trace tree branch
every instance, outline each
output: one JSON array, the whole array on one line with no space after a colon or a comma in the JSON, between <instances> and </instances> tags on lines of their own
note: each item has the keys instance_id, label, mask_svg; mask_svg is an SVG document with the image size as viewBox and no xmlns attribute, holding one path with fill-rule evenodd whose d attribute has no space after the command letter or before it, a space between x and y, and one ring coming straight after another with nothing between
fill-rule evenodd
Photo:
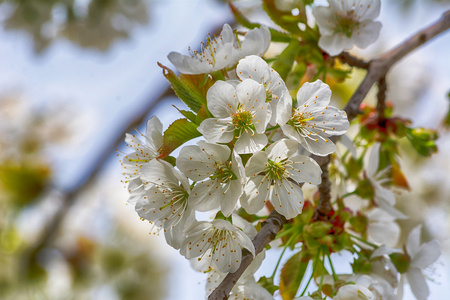
<instances>
[{"instance_id":1,"label":"tree branch","mask_svg":"<svg viewBox=\"0 0 450 300\"><path fill-rule=\"evenodd\" d=\"M347 52L342 52L341 54L337 56L341 61L353 67L356 67L364 69L368 69L370 64L370 62L366 62L358 58L351 55Z\"/></svg>"},{"instance_id":2,"label":"tree branch","mask_svg":"<svg viewBox=\"0 0 450 300\"><path fill-rule=\"evenodd\" d=\"M390 68L403 57L434 37L450 28L450 11L447 11L437 22L422 30L379 58L368 62L368 72L360 85L348 102L344 109L347 114L349 122L358 115L360 105L373 85L381 79L385 77ZM260 231L253 241L258 253L276 237L276 235L287 221L286 219L274 210L264 223ZM238 270L234 273L229 273L214 291L209 295L208 300L226 300L231 290L245 270L249 266L253 259L252 255L244 252L244 257ZM323 170L327 168L329 157L315 157ZM327 204L323 203L324 207Z\"/></svg>"}]
</instances>

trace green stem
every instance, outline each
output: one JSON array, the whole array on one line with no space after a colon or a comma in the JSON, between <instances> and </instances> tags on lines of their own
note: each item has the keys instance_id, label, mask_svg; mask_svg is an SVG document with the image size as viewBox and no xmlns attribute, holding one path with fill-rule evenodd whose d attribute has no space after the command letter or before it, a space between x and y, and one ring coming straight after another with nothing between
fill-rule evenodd
<instances>
[{"instance_id":1,"label":"green stem","mask_svg":"<svg viewBox=\"0 0 450 300\"><path fill-rule=\"evenodd\" d=\"M319 248L315 259L313 268L312 273L305 287L300 296L300 297L304 295L314 275L314 270L316 270L321 250L321 248Z\"/></svg>"},{"instance_id":2,"label":"green stem","mask_svg":"<svg viewBox=\"0 0 450 300\"><path fill-rule=\"evenodd\" d=\"M322 260L322 264L321 277L318 290L319 290L321 297L322 295L322 288L324 276L325 268L324 264L325 258L325 253L323 253ZM323 252L325 252L324 250Z\"/></svg>"},{"instance_id":3,"label":"green stem","mask_svg":"<svg viewBox=\"0 0 450 300\"><path fill-rule=\"evenodd\" d=\"M295 227L291 227L291 228L285 231L278 234L275 239L278 239L290 233L296 229Z\"/></svg>"},{"instance_id":4,"label":"green stem","mask_svg":"<svg viewBox=\"0 0 450 300\"><path fill-rule=\"evenodd\" d=\"M280 126L278 125L271 127L265 130L266 132L269 131L270 131L280 128Z\"/></svg>"},{"instance_id":5,"label":"green stem","mask_svg":"<svg viewBox=\"0 0 450 300\"><path fill-rule=\"evenodd\" d=\"M327 250L327 254L326 254L331 268L334 281L335 283L338 279L338 277L335 271L333 264L331 260L330 255Z\"/></svg>"},{"instance_id":6,"label":"green stem","mask_svg":"<svg viewBox=\"0 0 450 300\"><path fill-rule=\"evenodd\" d=\"M364 240L364 239L361 238L352 234L348 233L349 235L355 239L368 245L374 248L378 248L378 246L374 244Z\"/></svg>"},{"instance_id":7,"label":"green stem","mask_svg":"<svg viewBox=\"0 0 450 300\"><path fill-rule=\"evenodd\" d=\"M272 275L271 278L274 279L275 275L280 263L283 256L289 245L294 239L298 235L293 235L288 241L284 247L284 248L278 260Z\"/></svg>"}]
</instances>

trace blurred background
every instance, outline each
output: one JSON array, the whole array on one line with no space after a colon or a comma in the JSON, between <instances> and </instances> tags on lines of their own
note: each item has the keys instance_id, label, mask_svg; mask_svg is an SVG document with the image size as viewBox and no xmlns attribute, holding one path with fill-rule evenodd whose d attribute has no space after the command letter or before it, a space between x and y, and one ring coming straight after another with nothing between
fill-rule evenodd
<instances>
[{"instance_id":1,"label":"blurred background","mask_svg":"<svg viewBox=\"0 0 450 300\"><path fill-rule=\"evenodd\" d=\"M196 49L209 33L215 33L225 22L234 23L226 2L211 0L153 0L5 0L0 3L0 299L152 299L204 299L204 275L191 269L188 261L167 245L150 224L140 221L132 206L127 205L128 192L121 182L122 177L116 149L126 152L123 140L125 131L144 130L145 121L154 114L160 118L165 127L180 116L173 105L182 108L183 104L172 94L157 62L173 68L165 56L172 50L187 54L188 45ZM450 285L450 155L449 107L450 77L450 35L448 31L410 55L392 69L388 77L388 98L394 105L395 114L412 119L414 125L438 130L440 137L438 141L439 152L428 159L419 158L406 144L401 150L403 156L402 165L411 190L398 192L398 205L411 219L399 223L404 229L402 242L415 224L425 223L423 241L438 238L444 255L430 272L431 299L438 299L447 293ZM396 45L413 33L437 19L450 5L449 1L404 0L400 1L383 1L379 20L384 23L379 40L364 51L356 49L353 54L370 59ZM234 2L250 19L272 24L263 14L258 1L243 0ZM337 102L348 98L364 75L356 71L346 83L335 86ZM280 251L272 249L257 275L271 275ZM274 45L268 52L279 51L281 45ZM346 259L342 257L342 269L348 268Z\"/></svg>"}]
</instances>

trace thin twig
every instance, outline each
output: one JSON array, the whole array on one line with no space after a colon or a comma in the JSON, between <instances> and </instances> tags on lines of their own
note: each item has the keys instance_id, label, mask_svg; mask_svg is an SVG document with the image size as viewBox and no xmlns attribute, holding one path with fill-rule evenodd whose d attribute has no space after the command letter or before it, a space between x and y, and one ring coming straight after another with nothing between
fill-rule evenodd
<instances>
[{"instance_id":1,"label":"thin twig","mask_svg":"<svg viewBox=\"0 0 450 300\"><path fill-rule=\"evenodd\" d=\"M344 110L347 114L349 121L355 118L359 111L360 105L373 85L381 79L385 77L390 68L403 57L434 37L450 28L450 11L447 11L440 20L419 32L379 58L369 62L368 71L366 76L345 107ZM275 238L277 233L287 221L286 219L275 211L273 211L268 218L255 239L253 241L256 249L262 249ZM208 300L226 300L231 290L247 267L249 266L253 259L252 255L244 252L244 257L238 270L234 273L228 274L215 290L209 295ZM329 159L325 158L318 158L318 162L322 168L328 164Z\"/></svg>"},{"instance_id":2,"label":"thin twig","mask_svg":"<svg viewBox=\"0 0 450 300\"><path fill-rule=\"evenodd\" d=\"M370 65L370 62L367 62L360 59L351 55L347 52L342 52L341 54L337 56L341 61L351 66L360 68L364 69L368 69Z\"/></svg>"},{"instance_id":3,"label":"thin twig","mask_svg":"<svg viewBox=\"0 0 450 300\"><path fill-rule=\"evenodd\" d=\"M386 94L387 87L385 77L382 77L378 82L378 90L377 99L378 99L376 108L378 113L378 118L384 119L384 117Z\"/></svg>"}]
</instances>

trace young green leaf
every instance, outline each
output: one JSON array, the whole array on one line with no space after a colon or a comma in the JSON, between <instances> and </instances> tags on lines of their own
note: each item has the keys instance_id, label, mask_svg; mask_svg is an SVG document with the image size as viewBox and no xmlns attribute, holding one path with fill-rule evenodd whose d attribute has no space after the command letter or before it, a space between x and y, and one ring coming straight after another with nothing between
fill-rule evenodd
<instances>
[{"instance_id":1,"label":"young green leaf","mask_svg":"<svg viewBox=\"0 0 450 300\"><path fill-rule=\"evenodd\" d=\"M298 289L303 278L307 267L309 262L309 257L308 259L304 252L300 251L292 256L285 264L281 270L280 281L279 290L280 288L280 294L283 300L289 300L294 298L297 293Z\"/></svg>"},{"instance_id":2,"label":"young green leaf","mask_svg":"<svg viewBox=\"0 0 450 300\"><path fill-rule=\"evenodd\" d=\"M186 142L201 135L197 130L198 125L185 119L179 119L174 121L164 133L163 138L163 145L160 150L160 155L158 158L162 159L169 155L171 152Z\"/></svg>"},{"instance_id":3,"label":"young green leaf","mask_svg":"<svg viewBox=\"0 0 450 300\"><path fill-rule=\"evenodd\" d=\"M189 84L187 80L183 80L178 77L172 70L162 64L158 63L158 64L163 70L163 74L167 79L170 83L172 88L177 96L194 112L198 112L202 104L206 103L206 99L193 85Z\"/></svg>"}]
</instances>

